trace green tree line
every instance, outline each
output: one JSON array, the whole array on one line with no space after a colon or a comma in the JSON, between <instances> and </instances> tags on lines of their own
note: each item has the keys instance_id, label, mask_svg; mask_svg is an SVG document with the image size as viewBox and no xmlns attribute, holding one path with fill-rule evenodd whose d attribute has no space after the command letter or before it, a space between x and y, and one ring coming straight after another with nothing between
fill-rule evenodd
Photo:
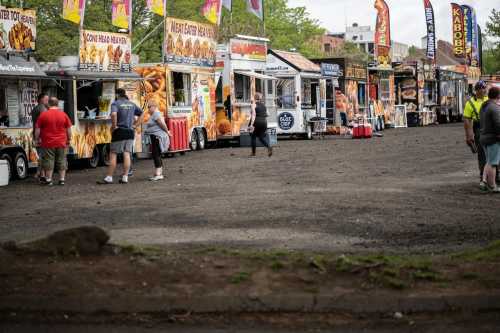
<instances>
[{"instance_id":1,"label":"green tree line","mask_svg":"<svg viewBox=\"0 0 500 333\"><path fill-rule=\"evenodd\" d=\"M218 36L219 42L227 41L232 35L239 34L266 37L271 40L271 47L284 50L295 49L307 56L315 57L322 56L319 47L310 41L324 33L318 21L310 17L305 7L290 8L286 0L265 0L265 21L263 22L246 10L246 0L233 0L233 11L223 10ZM41 61L54 61L59 55L77 55L79 42L78 26L62 19L62 8L63 0L24 0L22 4L26 8L32 8L37 10L38 23L37 28L37 58ZM149 12L145 6L146 0L133 0L133 47L137 46L134 52L140 55L140 62L161 62L163 28L152 30L162 23L163 18ZM111 26L111 0L87 0L84 29L116 32L117 28ZM204 0L168 0L167 12L169 16L201 22L206 22L199 12ZM21 1L17 0L0 1L3 6L16 7L21 7Z\"/></svg>"}]
</instances>

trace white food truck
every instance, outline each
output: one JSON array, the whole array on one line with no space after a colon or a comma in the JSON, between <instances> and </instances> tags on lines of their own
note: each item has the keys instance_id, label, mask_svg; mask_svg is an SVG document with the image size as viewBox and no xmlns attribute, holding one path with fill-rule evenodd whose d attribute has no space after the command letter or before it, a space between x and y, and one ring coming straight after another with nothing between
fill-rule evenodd
<instances>
[{"instance_id":1,"label":"white food truck","mask_svg":"<svg viewBox=\"0 0 500 333\"><path fill-rule=\"evenodd\" d=\"M277 78L274 100L275 100L277 113L276 117L278 126L277 131L278 135L300 135L312 140L314 130L313 126L314 120L326 118L326 80L321 76L321 67L309 60L299 53L276 50L269 50L267 58L266 74Z\"/></svg>"}]
</instances>

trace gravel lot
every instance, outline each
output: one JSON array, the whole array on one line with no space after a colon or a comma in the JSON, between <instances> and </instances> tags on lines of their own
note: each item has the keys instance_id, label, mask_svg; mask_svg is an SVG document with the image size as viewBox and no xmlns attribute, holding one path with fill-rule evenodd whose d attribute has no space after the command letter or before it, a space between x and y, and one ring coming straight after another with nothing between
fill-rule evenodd
<instances>
[{"instance_id":1,"label":"gravel lot","mask_svg":"<svg viewBox=\"0 0 500 333\"><path fill-rule=\"evenodd\" d=\"M272 158L266 158L264 150L259 150L257 159L248 158L249 149L240 148L207 150L167 159L168 178L159 184L146 181L152 167L152 161L142 160L136 164L137 170L129 185L98 186L94 183L104 173L104 169L71 171L65 187L40 187L34 180L18 181L0 189L0 241L32 239L61 228L90 224L101 226L111 231L113 241L122 243L163 244L179 246L217 244L271 248L347 251L351 252L373 250L441 252L479 245L500 238L500 196L481 194L477 188L478 179L475 158L463 142L463 129L458 125L390 130L383 137L360 141L337 138L311 141L289 140L281 141Z\"/></svg>"}]
</instances>

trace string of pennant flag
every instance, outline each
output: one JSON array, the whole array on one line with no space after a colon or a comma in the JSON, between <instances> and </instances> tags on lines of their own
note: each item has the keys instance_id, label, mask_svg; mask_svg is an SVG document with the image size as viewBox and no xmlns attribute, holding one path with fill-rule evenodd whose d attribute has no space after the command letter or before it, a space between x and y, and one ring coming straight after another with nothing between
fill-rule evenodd
<instances>
[{"instance_id":1,"label":"string of pennant flag","mask_svg":"<svg viewBox=\"0 0 500 333\"><path fill-rule=\"evenodd\" d=\"M453 43L454 53L456 57L465 59L466 63L471 66L480 67L480 48L481 32L477 22L475 10L470 6L451 3L453 25ZM390 10L385 0L375 0L375 8L378 12L375 33L375 58L381 64L390 64L391 33L390 18ZM131 31L132 0L112 0L112 24L119 28ZM434 11L430 0L423 0L424 4L427 30L427 59L436 62L436 36ZM211 24L220 25L222 8L232 11L232 0L206 0L201 8L201 13ZM76 24L83 25L85 10L86 0L63 0L63 18ZM247 11L264 21L264 0L245 0L247 5ZM146 2L147 7L152 13L162 16L166 16L166 10L167 0L141 0Z\"/></svg>"},{"instance_id":2,"label":"string of pennant flag","mask_svg":"<svg viewBox=\"0 0 500 333\"><path fill-rule=\"evenodd\" d=\"M112 25L122 29L131 30L132 4L132 0L112 0L111 4L112 18ZM211 24L220 24L222 6L232 11L232 0L206 0L201 9L201 13ZM83 25L85 12L86 0L63 0L63 18L68 21L72 22L76 24ZM146 2L147 8L153 13L165 17L166 11L167 0L142 0ZM264 18L263 0L246 0L248 11L263 20Z\"/></svg>"}]
</instances>

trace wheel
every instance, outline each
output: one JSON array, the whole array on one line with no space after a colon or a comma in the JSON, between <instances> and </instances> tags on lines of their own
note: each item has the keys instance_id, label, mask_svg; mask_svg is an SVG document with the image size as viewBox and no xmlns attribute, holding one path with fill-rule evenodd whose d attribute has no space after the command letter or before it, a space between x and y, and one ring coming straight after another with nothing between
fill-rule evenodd
<instances>
[{"instance_id":1,"label":"wheel","mask_svg":"<svg viewBox=\"0 0 500 333\"><path fill-rule=\"evenodd\" d=\"M0 159L6 160L8 162L7 164L8 170L9 180L13 178L12 167L12 160L9 154L5 153L4 152L1 156L0 154Z\"/></svg>"},{"instance_id":2,"label":"wheel","mask_svg":"<svg viewBox=\"0 0 500 333\"><path fill-rule=\"evenodd\" d=\"M307 125L306 139L308 140L312 140L313 138L313 134L312 127L311 125Z\"/></svg>"},{"instance_id":3,"label":"wheel","mask_svg":"<svg viewBox=\"0 0 500 333\"><path fill-rule=\"evenodd\" d=\"M197 139L198 150L204 150L206 146L206 138L203 130L201 130L198 134L198 141Z\"/></svg>"},{"instance_id":4,"label":"wheel","mask_svg":"<svg viewBox=\"0 0 500 333\"><path fill-rule=\"evenodd\" d=\"M102 145L101 149L100 164L104 166L109 166L110 164L110 149L109 144L105 144L103 145Z\"/></svg>"},{"instance_id":5,"label":"wheel","mask_svg":"<svg viewBox=\"0 0 500 333\"><path fill-rule=\"evenodd\" d=\"M23 153L17 153L14 159L13 166L12 170L13 169L15 177L18 179L22 180L27 178L28 176L28 168L29 170L28 162L26 158Z\"/></svg>"},{"instance_id":6,"label":"wheel","mask_svg":"<svg viewBox=\"0 0 500 333\"><path fill-rule=\"evenodd\" d=\"M196 150L198 149L198 135L196 130L193 130L192 134L191 135L190 146L191 150L195 151Z\"/></svg>"},{"instance_id":7,"label":"wheel","mask_svg":"<svg viewBox=\"0 0 500 333\"><path fill-rule=\"evenodd\" d=\"M92 155L92 157L88 159L88 166L91 168L95 168L99 165L100 159L100 151L98 146L96 145L94 148Z\"/></svg>"}]
</instances>

